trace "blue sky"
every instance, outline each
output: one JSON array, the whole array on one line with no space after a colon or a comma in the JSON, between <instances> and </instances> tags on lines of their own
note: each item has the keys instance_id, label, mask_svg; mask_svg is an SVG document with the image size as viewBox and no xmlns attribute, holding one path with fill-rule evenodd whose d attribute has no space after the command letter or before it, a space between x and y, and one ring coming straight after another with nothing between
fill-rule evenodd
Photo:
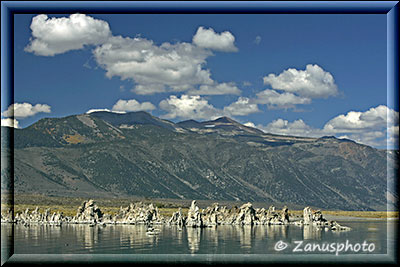
<instances>
[{"instance_id":1,"label":"blue sky","mask_svg":"<svg viewBox=\"0 0 400 267\"><path fill-rule=\"evenodd\" d=\"M2 107L2 125L6 125L12 118L12 109L19 128L27 127L42 117L59 117L87 112L92 109L106 109L117 112L144 110L154 115L176 122L188 119L207 120L222 116L229 116L240 122L272 133L305 136L335 135L380 148L397 143L398 133L398 107L387 106L386 65L386 15L296 15L268 14L197 15L121 14L115 15L89 14L61 15L19 14L14 16L14 24L15 106Z\"/></svg>"}]
</instances>

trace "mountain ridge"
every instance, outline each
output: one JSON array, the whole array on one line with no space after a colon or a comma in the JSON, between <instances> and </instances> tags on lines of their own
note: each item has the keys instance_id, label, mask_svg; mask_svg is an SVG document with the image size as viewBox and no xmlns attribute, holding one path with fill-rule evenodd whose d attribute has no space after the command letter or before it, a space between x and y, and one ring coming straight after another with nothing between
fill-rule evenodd
<instances>
[{"instance_id":1,"label":"mountain ridge","mask_svg":"<svg viewBox=\"0 0 400 267\"><path fill-rule=\"evenodd\" d=\"M14 134L14 188L17 193L47 193L57 195L90 195L137 196L163 198L258 201L301 204L327 208L372 210L387 205L387 195L398 197L394 189L388 192L386 184L393 184L395 179L386 169L387 163L397 169L398 151L392 152L377 149L351 141L328 137L315 138L273 135L241 124L229 118L223 117L212 121L200 122L192 120L175 123L157 118L146 112L128 113L115 115L101 112L59 118L43 119L24 129L2 128L2 151L5 147L7 132ZM12 181L11 177L2 177L2 181L7 179ZM7 171L2 166L2 175Z\"/></svg>"}]
</instances>

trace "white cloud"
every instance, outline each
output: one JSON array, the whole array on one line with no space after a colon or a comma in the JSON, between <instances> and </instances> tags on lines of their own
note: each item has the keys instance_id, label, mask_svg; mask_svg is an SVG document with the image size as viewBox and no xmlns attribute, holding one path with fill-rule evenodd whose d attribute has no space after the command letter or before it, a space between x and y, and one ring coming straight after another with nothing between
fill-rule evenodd
<instances>
[{"instance_id":1,"label":"white cloud","mask_svg":"<svg viewBox=\"0 0 400 267\"><path fill-rule=\"evenodd\" d=\"M350 111L346 114L342 114L337 116L326 123L323 129L324 132L329 132L333 134L339 134L344 133L349 138L358 142L374 146L385 146L392 147L398 143L398 128L399 112L389 108L384 105L379 105L379 106L370 108L370 109L364 112L356 111Z\"/></svg>"},{"instance_id":2,"label":"white cloud","mask_svg":"<svg viewBox=\"0 0 400 267\"><path fill-rule=\"evenodd\" d=\"M147 85L137 84L131 91L139 95L149 95L157 93L161 93L166 92L166 89L164 85L162 84L145 84ZM175 91L179 91L181 90L177 90Z\"/></svg>"},{"instance_id":3,"label":"white cloud","mask_svg":"<svg viewBox=\"0 0 400 267\"><path fill-rule=\"evenodd\" d=\"M394 125L390 126L389 126L387 130L387 131L389 134L389 135L393 136L397 136L398 138L399 134L399 125L396 126Z\"/></svg>"},{"instance_id":4,"label":"white cloud","mask_svg":"<svg viewBox=\"0 0 400 267\"><path fill-rule=\"evenodd\" d=\"M206 29L203 27L199 27L196 33L193 37L192 42L199 47L215 50L227 52L233 52L238 51L234 44L235 38L230 32L226 31L219 34L215 32L212 28Z\"/></svg>"},{"instance_id":5,"label":"white cloud","mask_svg":"<svg viewBox=\"0 0 400 267\"><path fill-rule=\"evenodd\" d=\"M139 103L138 101L134 99L128 100L123 100L121 99L117 101L117 103L113 106L112 110L115 111L124 111L128 112L133 111L148 111L156 109L156 108L152 103L148 102Z\"/></svg>"},{"instance_id":6,"label":"white cloud","mask_svg":"<svg viewBox=\"0 0 400 267\"><path fill-rule=\"evenodd\" d=\"M338 138L344 138L349 139L355 141L359 143L366 144L368 145L377 147L378 146L385 146L386 144L386 138L385 130L381 130L383 131L375 131L363 132L357 133L347 134L343 136L339 136Z\"/></svg>"},{"instance_id":7,"label":"white cloud","mask_svg":"<svg viewBox=\"0 0 400 267\"><path fill-rule=\"evenodd\" d=\"M153 104L149 102L145 102L141 103L134 99L126 100L119 99L114 105L111 110L106 108L96 109L91 109L86 112L88 114L95 112L103 111L123 114L127 112L140 111L148 111L156 109L156 108Z\"/></svg>"},{"instance_id":8,"label":"white cloud","mask_svg":"<svg viewBox=\"0 0 400 267\"><path fill-rule=\"evenodd\" d=\"M339 115L331 120L324 126L324 130L334 132L356 132L380 128L386 128L388 124L398 124L399 113L393 110L388 108L384 105L379 105L381 106L371 108L364 112L355 111L351 111L346 114Z\"/></svg>"},{"instance_id":9,"label":"white cloud","mask_svg":"<svg viewBox=\"0 0 400 267\"><path fill-rule=\"evenodd\" d=\"M168 113L161 117L169 119L179 118L192 119L206 119L210 120L225 116L231 117L236 116L243 116L254 113L260 112L256 103L253 103L252 100L246 97L239 97L237 101L221 109L216 108L205 99L198 95L197 96L191 95L182 95L180 98L176 96L172 95L167 99L165 99L160 102L159 107Z\"/></svg>"},{"instance_id":10,"label":"white cloud","mask_svg":"<svg viewBox=\"0 0 400 267\"><path fill-rule=\"evenodd\" d=\"M300 104L308 104L312 103L310 98L298 96L292 93L284 92L286 93L280 93L274 90L267 89L263 91L256 94L258 95L254 101L259 104L267 104L268 108L271 109L284 109L295 108L295 105Z\"/></svg>"},{"instance_id":11,"label":"white cloud","mask_svg":"<svg viewBox=\"0 0 400 267\"><path fill-rule=\"evenodd\" d=\"M325 98L337 95L338 93L337 86L332 75L328 72L324 71L320 66L316 65L308 64L305 70L299 70L292 68L287 69L277 76L274 74L270 74L263 78L264 84L269 84L274 89L298 94L299 96L311 98Z\"/></svg>"},{"instance_id":12,"label":"white cloud","mask_svg":"<svg viewBox=\"0 0 400 267\"><path fill-rule=\"evenodd\" d=\"M137 86L133 91L139 94L150 94L167 91L166 85L172 89L172 91L178 91L192 89L197 85L213 85L214 81L210 77L210 71L202 68L205 63L206 58L212 54L210 52L187 43L179 43L175 44L165 43L160 46L154 45L152 41L141 38L133 38L117 36L111 38L104 44L96 48L93 52L96 60L99 65L107 71L106 76L110 78L114 76L118 76L123 80L130 79L136 82Z\"/></svg>"},{"instance_id":13,"label":"white cloud","mask_svg":"<svg viewBox=\"0 0 400 267\"><path fill-rule=\"evenodd\" d=\"M280 119L275 120L265 126L257 124L257 128L269 133L298 136L313 137L321 137L327 135L334 135L340 138L347 138L357 142L373 146L385 146L392 147L398 143L399 127L398 120L399 116L398 112L383 105L371 108L365 112L351 111L346 114L339 115L327 122L322 129L312 127L308 125L301 119L290 122L286 120Z\"/></svg>"},{"instance_id":14,"label":"white cloud","mask_svg":"<svg viewBox=\"0 0 400 267\"><path fill-rule=\"evenodd\" d=\"M4 120L2 117L1 122L1 126L6 126L15 128L19 128L19 122L15 119L8 118L4 118Z\"/></svg>"},{"instance_id":15,"label":"white cloud","mask_svg":"<svg viewBox=\"0 0 400 267\"><path fill-rule=\"evenodd\" d=\"M252 122L247 122L242 125L244 125L249 127L256 128L256 125Z\"/></svg>"},{"instance_id":16,"label":"white cloud","mask_svg":"<svg viewBox=\"0 0 400 267\"><path fill-rule=\"evenodd\" d=\"M270 85L273 89L267 89L256 94L254 101L259 104L266 104L269 109L293 109L300 104L310 104L313 98L328 98L326 97L337 95L338 91L332 75L328 72L325 72L322 68L317 65L308 64L305 70L298 70L291 68L287 69L277 76L274 74L270 74L263 78L265 84ZM284 92L278 92L277 90L282 91Z\"/></svg>"},{"instance_id":17,"label":"white cloud","mask_svg":"<svg viewBox=\"0 0 400 267\"><path fill-rule=\"evenodd\" d=\"M262 39L261 36L256 36L255 40L254 41L255 44L258 45L259 45Z\"/></svg>"},{"instance_id":18,"label":"white cloud","mask_svg":"<svg viewBox=\"0 0 400 267\"><path fill-rule=\"evenodd\" d=\"M241 91L234 83L224 83L216 84L217 83L210 85L202 85L198 88L200 89L190 90L187 94L194 95L218 95L233 94L238 95L242 92Z\"/></svg>"},{"instance_id":19,"label":"white cloud","mask_svg":"<svg viewBox=\"0 0 400 267\"><path fill-rule=\"evenodd\" d=\"M387 141L388 147L391 147L398 146L399 142L399 125L396 126L394 125L390 126L388 126L387 131Z\"/></svg>"},{"instance_id":20,"label":"white cloud","mask_svg":"<svg viewBox=\"0 0 400 267\"><path fill-rule=\"evenodd\" d=\"M211 78L211 74L209 70L202 67L206 64L206 58L213 54L209 51L188 43L179 43L173 44L167 43L157 46L150 40L138 37L134 38L115 36L102 45L97 47L93 52L96 60L99 65L106 70L106 76L110 78L116 76L120 77L123 80L133 80L136 84L132 92L143 95L167 92L176 92L187 91L192 95L205 95L240 94L240 91L234 83L218 83Z\"/></svg>"},{"instance_id":21,"label":"white cloud","mask_svg":"<svg viewBox=\"0 0 400 267\"><path fill-rule=\"evenodd\" d=\"M109 112L123 114L127 112L123 111L115 111L104 108L102 109L91 109L86 112L86 114L89 114L95 112L100 112L102 111Z\"/></svg>"},{"instance_id":22,"label":"white cloud","mask_svg":"<svg viewBox=\"0 0 400 267\"><path fill-rule=\"evenodd\" d=\"M308 137L316 137L324 135L320 130L312 128L308 125L301 119L296 120L292 122L279 118L279 119L273 121L265 126L259 125L257 127L266 132L275 134L288 135Z\"/></svg>"},{"instance_id":23,"label":"white cloud","mask_svg":"<svg viewBox=\"0 0 400 267\"><path fill-rule=\"evenodd\" d=\"M31 24L32 37L25 51L44 56L52 56L72 50L81 49L86 45L94 45L93 55L98 65L106 71L106 77L119 77L123 80L133 81L135 85L132 91L140 95L168 92L176 92L191 91L191 94L199 95L208 94L241 94L239 90L234 83L220 83L213 80L209 69L205 68L207 58L213 55L212 49L229 52L238 51L234 44L235 37L228 31L217 33L212 29L199 28L191 43L180 42L173 44L166 42L160 45L155 45L153 41L142 38L138 35L134 38L118 36L113 36L107 22L82 14L73 14L68 17L50 18L46 15L39 15L34 17Z\"/></svg>"},{"instance_id":24,"label":"white cloud","mask_svg":"<svg viewBox=\"0 0 400 267\"><path fill-rule=\"evenodd\" d=\"M237 101L231 104L223 109L224 113L228 116L243 116L254 113L259 112L260 112L256 103L252 102L252 100L246 97L239 97Z\"/></svg>"},{"instance_id":25,"label":"white cloud","mask_svg":"<svg viewBox=\"0 0 400 267\"><path fill-rule=\"evenodd\" d=\"M159 107L163 110L167 112L167 114L163 115L163 118L171 119L175 118L198 119L214 119L222 116L222 110L216 109L213 105L209 104L207 100L200 97L201 96L182 95L180 98L176 96L172 95L168 99L164 99L159 103Z\"/></svg>"},{"instance_id":26,"label":"white cloud","mask_svg":"<svg viewBox=\"0 0 400 267\"><path fill-rule=\"evenodd\" d=\"M48 18L48 16L43 14L34 17L31 24L32 36L29 43L25 49L25 51L34 53L34 54L42 56L53 56L57 54L61 54L71 50L81 49L86 45L98 45L106 41L111 36L111 32L108 23L83 14L73 14L68 17L54 18Z\"/></svg>"},{"instance_id":27,"label":"white cloud","mask_svg":"<svg viewBox=\"0 0 400 267\"><path fill-rule=\"evenodd\" d=\"M36 115L38 113L42 112L46 113L50 113L51 112L51 108L49 105L45 104L37 104L33 106L29 103L14 103L8 107L8 109L1 114L2 116L7 117L24 118Z\"/></svg>"}]
</instances>

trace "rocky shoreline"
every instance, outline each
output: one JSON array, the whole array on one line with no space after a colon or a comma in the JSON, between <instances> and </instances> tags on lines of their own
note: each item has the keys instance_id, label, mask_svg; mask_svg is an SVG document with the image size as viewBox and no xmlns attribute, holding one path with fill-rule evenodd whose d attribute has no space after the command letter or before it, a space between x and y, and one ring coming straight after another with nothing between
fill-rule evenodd
<instances>
[{"instance_id":1,"label":"rocky shoreline","mask_svg":"<svg viewBox=\"0 0 400 267\"><path fill-rule=\"evenodd\" d=\"M14 216L11 208L6 214L1 213L1 223L11 223L22 224L28 226L31 224L46 224L60 226L65 223L72 224L88 224L89 226L113 224L142 224L150 226L154 224L159 224L176 225L180 227L210 227L220 225L287 225L291 224L299 226L310 225L334 231L344 231L351 230L351 228L339 225L336 221L329 221L324 218L320 210L312 211L309 207L305 207L303 211L303 218L298 220L290 220L288 207L284 206L282 210L276 210L274 206L270 206L268 209L260 208L255 209L251 203L246 203L239 207L234 207L229 209L225 206L220 206L216 203L204 209L199 208L195 200L193 200L189 209L187 217L183 214L181 208L177 211L173 213L171 217L165 217L160 214L157 207L152 204L147 205L141 202L137 203L132 203L126 208L121 207L118 213L114 215L103 213L93 200L83 201L74 217L65 216L61 213L51 213L48 208L44 213L40 213L38 207L32 212L28 209L21 213L18 213Z\"/></svg>"}]
</instances>

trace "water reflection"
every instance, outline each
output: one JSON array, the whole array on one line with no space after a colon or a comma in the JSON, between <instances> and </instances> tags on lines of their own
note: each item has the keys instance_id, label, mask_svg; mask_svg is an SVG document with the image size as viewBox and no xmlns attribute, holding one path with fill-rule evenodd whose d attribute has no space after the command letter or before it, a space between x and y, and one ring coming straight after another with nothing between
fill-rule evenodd
<instances>
[{"instance_id":1,"label":"water reflection","mask_svg":"<svg viewBox=\"0 0 400 267\"><path fill-rule=\"evenodd\" d=\"M13 253L14 233L14 225L6 224L1 223L1 264L7 260L15 253Z\"/></svg>"},{"instance_id":2,"label":"water reflection","mask_svg":"<svg viewBox=\"0 0 400 267\"><path fill-rule=\"evenodd\" d=\"M200 247L201 231L203 229L199 228L190 228L190 227L186 229L187 233L188 245L191 253L197 252L198 251Z\"/></svg>"},{"instance_id":3,"label":"water reflection","mask_svg":"<svg viewBox=\"0 0 400 267\"><path fill-rule=\"evenodd\" d=\"M216 248L218 247L219 239L219 234L220 228L219 230L217 226L214 226L204 229L203 233L204 239L208 240L208 244L214 248Z\"/></svg>"},{"instance_id":4,"label":"water reflection","mask_svg":"<svg viewBox=\"0 0 400 267\"><path fill-rule=\"evenodd\" d=\"M181 228L177 226L153 226L160 229L159 235L146 235L147 227L138 225L109 225L105 227L99 226L90 227L86 225L63 225L59 227L47 225L32 225L28 227L21 225L14 225L15 253L55 253L59 254L64 253L152 253L160 254L169 253L193 253L224 253L228 254L247 253L274 253L273 246L277 240L315 240L319 242L342 242L347 239L353 243L366 241L370 243L374 243L378 252L386 249L387 234L386 229L386 222L369 222L348 224L353 230L346 232L339 232L327 231L314 226L272 225L240 226L226 225L204 228ZM12 228L2 224L2 235Z\"/></svg>"},{"instance_id":5,"label":"water reflection","mask_svg":"<svg viewBox=\"0 0 400 267\"><path fill-rule=\"evenodd\" d=\"M120 236L120 242L121 246L127 246L131 248L145 248L149 247L156 246L160 236L157 234L152 235L147 233L148 229L143 225L131 225L127 226L114 226L118 232Z\"/></svg>"},{"instance_id":6,"label":"water reflection","mask_svg":"<svg viewBox=\"0 0 400 267\"><path fill-rule=\"evenodd\" d=\"M264 227L267 229L267 235L269 239L276 240L287 239L288 235L288 225L269 225Z\"/></svg>"},{"instance_id":7,"label":"water reflection","mask_svg":"<svg viewBox=\"0 0 400 267\"><path fill-rule=\"evenodd\" d=\"M251 248L251 243L253 235L254 236L252 232L253 229L252 226L246 225L244 226L238 227L239 237L241 247L246 249Z\"/></svg>"},{"instance_id":8,"label":"water reflection","mask_svg":"<svg viewBox=\"0 0 400 267\"><path fill-rule=\"evenodd\" d=\"M254 228L254 237L260 239L260 240L264 240L264 239L268 238L268 231L267 227L263 225L263 226L258 227L258 226Z\"/></svg>"},{"instance_id":9,"label":"water reflection","mask_svg":"<svg viewBox=\"0 0 400 267\"><path fill-rule=\"evenodd\" d=\"M303 228L303 239L306 240L312 239L313 240L321 240L322 236L322 234L325 230L323 228L314 226L312 225L304 225Z\"/></svg>"},{"instance_id":10,"label":"water reflection","mask_svg":"<svg viewBox=\"0 0 400 267\"><path fill-rule=\"evenodd\" d=\"M183 228L179 226L172 226L168 229L170 229L171 235L175 236L177 243L177 244L182 245L183 243Z\"/></svg>"},{"instance_id":11,"label":"water reflection","mask_svg":"<svg viewBox=\"0 0 400 267\"><path fill-rule=\"evenodd\" d=\"M15 235L20 237L26 240L32 246L40 246L42 241L42 236L46 236L50 239L51 239L55 240L60 239L62 230L61 227L54 226L50 225L38 225L22 226L22 225L18 227L15 227Z\"/></svg>"},{"instance_id":12,"label":"water reflection","mask_svg":"<svg viewBox=\"0 0 400 267\"><path fill-rule=\"evenodd\" d=\"M99 237L99 227L90 227L87 225L77 225L73 228L75 228L75 235L77 240L79 240L85 249L87 249L91 252L93 248L96 243L98 243Z\"/></svg>"}]
</instances>

